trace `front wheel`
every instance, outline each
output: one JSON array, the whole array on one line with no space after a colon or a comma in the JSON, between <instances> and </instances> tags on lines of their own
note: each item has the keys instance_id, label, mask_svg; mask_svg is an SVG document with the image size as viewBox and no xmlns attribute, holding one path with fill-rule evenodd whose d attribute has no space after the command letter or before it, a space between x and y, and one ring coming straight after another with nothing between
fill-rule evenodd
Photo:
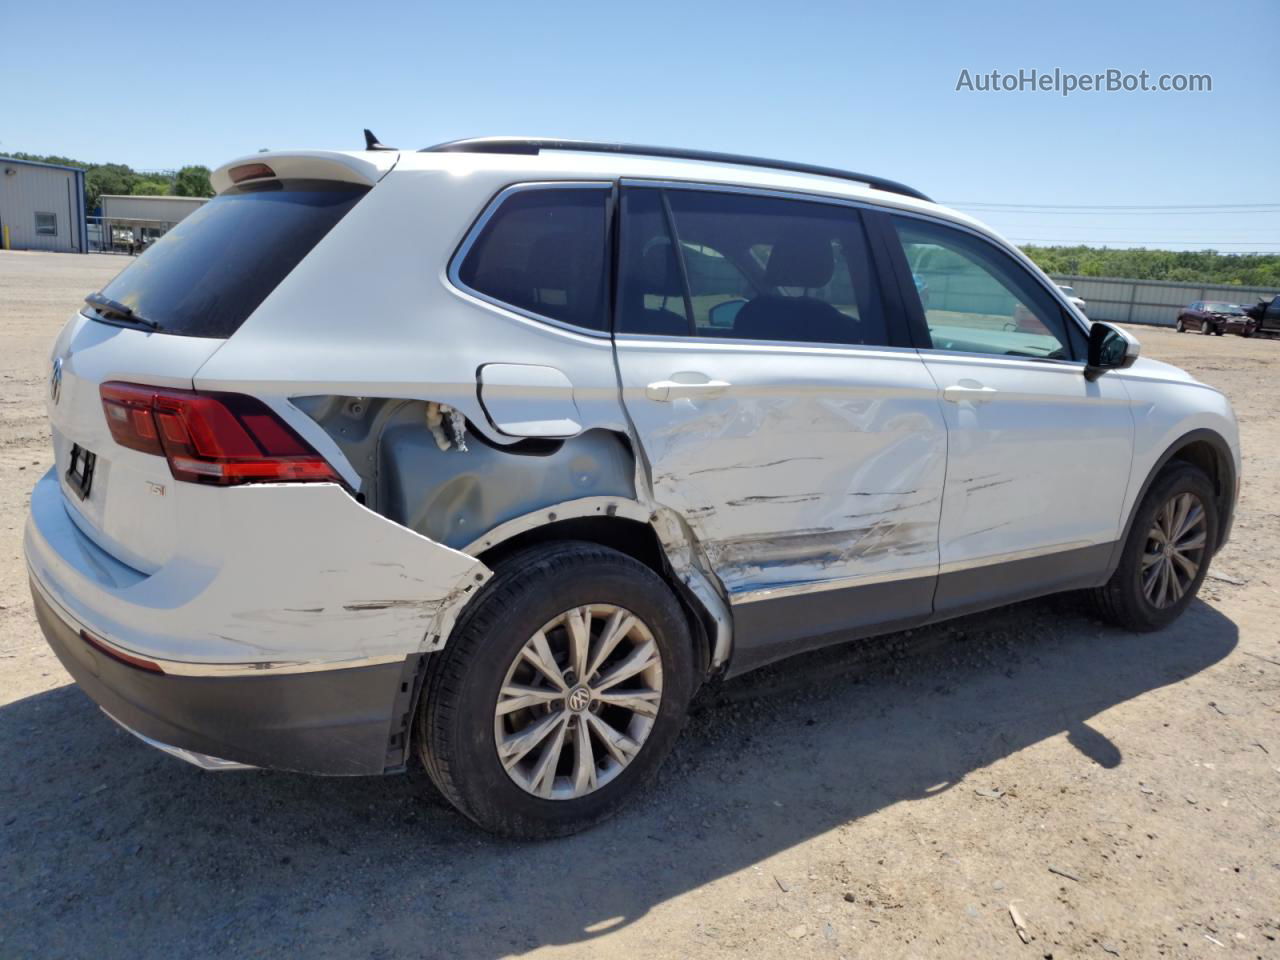
<instances>
[{"instance_id":1,"label":"front wheel","mask_svg":"<svg viewBox=\"0 0 1280 960\"><path fill-rule=\"evenodd\" d=\"M1206 577L1220 522L1212 483L1202 470L1188 463L1174 462L1156 479L1137 510L1119 564L1109 581L1095 592L1095 601L1102 618L1137 632L1155 631L1173 622L1191 602Z\"/></svg>"},{"instance_id":2,"label":"front wheel","mask_svg":"<svg viewBox=\"0 0 1280 960\"><path fill-rule=\"evenodd\" d=\"M1208 322L1201 322L1200 333L1206 336L1211 335L1214 331L1213 325Z\"/></svg>"},{"instance_id":3,"label":"front wheel","mask_svg":"<svg viewBox=\"0 0 1280 960\"><path fill-rule=\"evenodd\" d=\"M670 751L682 725L695 682L692 641L682 609L669 587L648 567L617 551L588 543L565 542L531 548L507 558L465 615L429 674L418 719L418 750L433 782L453 805L483 828L506 835L532 839L568 835L590 826L614 813L649 779Z\"/></svg>"}]
</instances>

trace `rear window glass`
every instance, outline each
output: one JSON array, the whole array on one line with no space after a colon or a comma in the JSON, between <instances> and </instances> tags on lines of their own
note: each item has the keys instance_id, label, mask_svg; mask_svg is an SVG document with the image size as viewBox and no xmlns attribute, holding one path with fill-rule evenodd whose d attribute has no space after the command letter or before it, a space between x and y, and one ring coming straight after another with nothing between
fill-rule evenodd
<instances>
[{"instance_id":1,"label":"rear window glass","mask_svg":"<svg viewBox=\"0 0 1280 960\"><path fill-rule=\"evenodd\" d=\"M208 202L185 218L104 288L102 295L131 307L137 317L158 324L161 333L227 339L367 191L369 187L323 181L278 181L235 189Z\"/></svg>"},{"instance_id":2,"label":"rear window glass","mask_svg":"<svg viewBox=\"0 0 1280 960\"><path fill-rule=\"evenodd\" d=\"M599 187L557 188L520 189L508 195L485 223L458 268L457 279L461 284L484 297L543 317L594 330L608 329L604 298L605 219L608 190Z\"/></svg>"}]
</instances>

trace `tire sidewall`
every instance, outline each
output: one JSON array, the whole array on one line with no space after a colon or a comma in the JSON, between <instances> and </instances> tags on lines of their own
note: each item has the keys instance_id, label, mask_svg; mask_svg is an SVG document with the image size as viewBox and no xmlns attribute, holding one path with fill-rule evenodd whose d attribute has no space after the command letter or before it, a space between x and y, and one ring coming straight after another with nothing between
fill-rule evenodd
<instances>
[{"instance_id":1,"label":"tire sidewall","mask_svg":"<svg viewBox=\"0 0 1280 960\"><path fill-rule=\"evenodd\" d=\"M1180 463L1164 472L1152 485L1135 516L1117 574L1120 578L1125 602L1145 629L1159 629L1174 621L1194 599L1208 571L1212 555L1212 545L1218 541L1219 518L1213 485L1204 472L1189 464ZM1206 514L1206 546L1197 575L1179 601L1166 608L1157 608L1147 600L1141 585L1141 561L1149 534L1157 513L1173 497L1184 492L1192 493L1199 499Z\"/></svg>"},{"instance_id":2,"label":"tire sidewall","mask_svg":"<svg viewBox=\"0 0 1280 960\"><path fill-rule=\"evenodd\" d=\"M612 550L589 548L565 559L579 568L573 576L549 577L545 570L526 575L531 557L512 557L506 568L516 568L515 576L494 578L492 595L477 597L474 614L460 625L460 632L479 629L485 634L474 648L481 654L470 658L462 671L455 712L445 734L450 743L437 745L450 751L462 810L483 826L504 833L523 836L554 836L574 832L609 815L654 773L671 748L682 727L693 684L692 645L682 611L670 589L650 569ZM531 795L512 780L499 761L494 732L494 710L506 672L532 634L565 611L582 605L612 603L638 616L652 632L662 658L663 692L659 713L638 755L608 784L583 797L570 800L547 800ZM513 602L509 592L499 598L503 579L519 591ZM484 608L500 599L503 607L496 611Z\"/></svg>"}]
</instances>

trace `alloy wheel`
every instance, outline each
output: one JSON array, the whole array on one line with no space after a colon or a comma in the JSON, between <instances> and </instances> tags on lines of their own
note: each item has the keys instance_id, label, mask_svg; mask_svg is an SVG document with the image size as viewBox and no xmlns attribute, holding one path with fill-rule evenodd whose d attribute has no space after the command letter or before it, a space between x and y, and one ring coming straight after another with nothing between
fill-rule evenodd
<instances>
[{"instance_id":1,"label":"alloy wheel","mask_svg":"<svg viewBox=\"0 0 1280 960\"><path fill-rule=\"evenodd\" d=\"M611 604L590 604L567 610L536 631L520 649L504 678L494 710L494 735L498 758L513 781L528 793L550 800L575 799L599 789L619 775L641 751L658 715L663 693L661 653L649 627L632 612Z\"/></svg>"},{"instance_id":2,"label":"alloy wheel","mask_svg":"<svg viewBox=\"0 0 1280 960\"><path fill-rule=\"evenodd\" d=\"M1148 535L1140 569L1140 576L1143 593L1148 602L1158 609L1166 608L1180 601L1189 590L1199 574L1205 555L1207 527L1204 506L1195 494L1185 492L1174 495L1157 513Z\"/></svg>"}]
</instances>

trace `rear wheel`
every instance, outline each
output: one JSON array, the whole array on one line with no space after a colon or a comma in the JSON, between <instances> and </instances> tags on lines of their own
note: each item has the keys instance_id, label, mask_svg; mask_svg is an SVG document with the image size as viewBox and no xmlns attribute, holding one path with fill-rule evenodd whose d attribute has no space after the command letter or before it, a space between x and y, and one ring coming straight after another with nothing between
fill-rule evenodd
<instances>
[{"instance_id":1,"label":"rear wheel","mask_svg":"<svg viewBox=\"0 0 1280 960\"><path fill-rule=\"evenodd\" d=\"M1212 546L1218 537L1219 521L1213 485L1203 471L1189 463L1174 462L1156 479L1137 511L1119 564L1109 582L1094 593L1101 616L1123 627L1142 632L1160 629L1175 620L1192 601L1208 572Z\"/></svg>"},{"instance_id":2,"label":"rear wheel","mask_svg":"<svg viewBox=\"0 0 1280 960\"><path fill-rule=\"evenodd\" d=\"M429 674L418 721L418 748L432 781L458 809L487 830L528 839L561 836L586 828L616 812L656 770L673 746L694 686L692 643L682 610L668 586L648 567L616 551L586 543L562 543L531 548L507 559L459 625Z\"/></svg>"},{"instance_id":3,"label":"rear wheel","mask_svg":"<svg viewBox=\"0 0 1280 960\"><path fill-rule=\"evenodd\" d=\"M1186 332L1185 327L1185 323L1180 317L1175 324L1175 331L1180 334Z\"/></svg>"}]
</instances>

